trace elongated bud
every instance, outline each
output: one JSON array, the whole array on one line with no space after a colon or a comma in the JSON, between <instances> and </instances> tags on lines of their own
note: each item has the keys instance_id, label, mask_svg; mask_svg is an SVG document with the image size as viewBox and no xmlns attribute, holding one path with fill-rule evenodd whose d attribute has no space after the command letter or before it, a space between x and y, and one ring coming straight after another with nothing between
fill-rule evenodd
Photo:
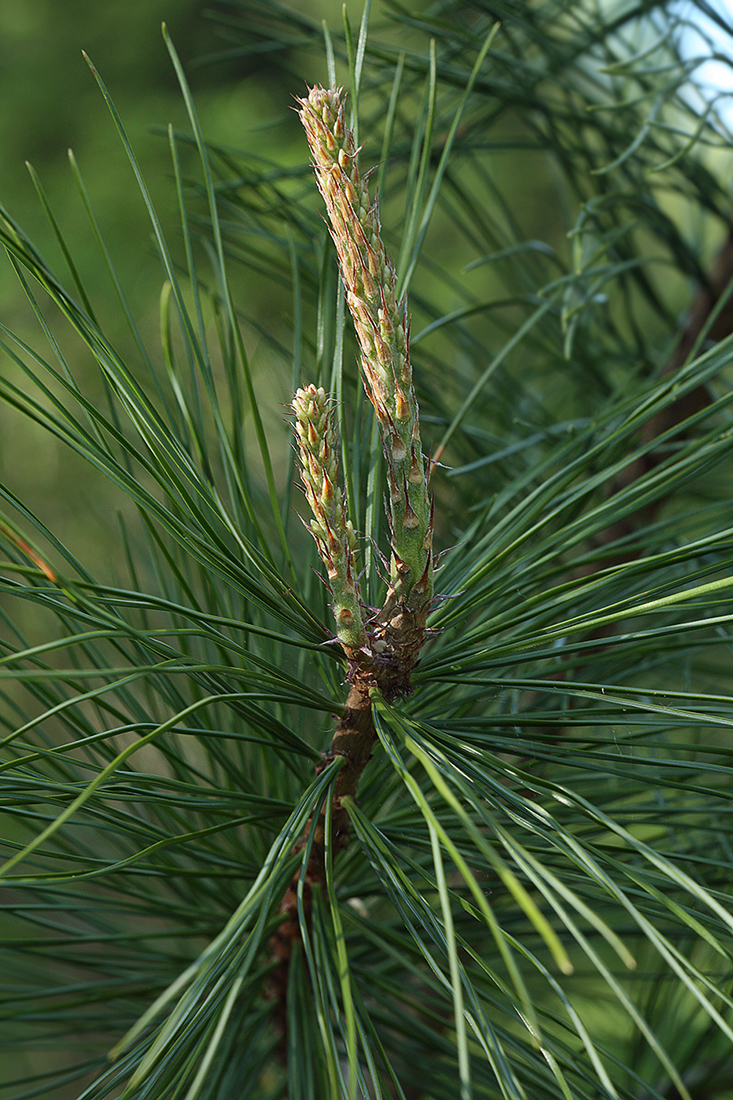
<instances>
[{"instance_id":1,"label":"elongated bud","mask_svg":"<svg viewBox=\"0 0 733 1100\"><path fill-rule=\"evenodd\" d=\"M306 498L313 514L310 527L328 575L328 583L332 593L337 636L344 646L354 649L366 645L367 637L363 622L363 613L353 560L356 541L355 533L346 513L345 493L337 485L337 465L338 443L327 396L322 388L310 385L296 392L292 406L295 417L295 429L299 446L301 478Z\"/></svg>"},{"instance_id":2,"label":"elongated bud","mask_svg":"<svg viewBox=\"0 0 733 1100\"><path fill-rule=\"evenodd\" d=\"M378 205L370 202L366 181L360 175L355 140L344 119L345 90L313 87L306 98L299 100L301 120L307 134L319 188L327 209L347 297L361 351L364 384L377 415L390 474L390 482L400 485L409 477L409 495L390 493L390 521L393 555L390 572L396 598L418 611L432 599L432 557L424 545L432 513L424 462L414 460L420 449L418 406L412 381L406 302L396 302L396 276L381 239Z\"/></svg>"}]
</instances>

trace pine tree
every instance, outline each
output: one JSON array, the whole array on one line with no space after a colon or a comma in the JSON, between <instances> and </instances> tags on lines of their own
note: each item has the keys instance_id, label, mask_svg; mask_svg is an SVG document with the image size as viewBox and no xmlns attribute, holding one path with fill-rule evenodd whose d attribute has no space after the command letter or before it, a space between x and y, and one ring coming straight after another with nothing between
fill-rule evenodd
<instances>
[{"instance_id":1,"label":"pine tree","mask_svg":"<svg viewBox=\"0 0 733 1100\"><path fill-rule=\"evenodd\" d=\"M731 30L708 4L444 1L412 11L397 2L337 29L274 2L234 0L218 14L235 51L267 57L297 103L278 164L205 142L180 61L165 37L190 118L190 134L169 133L181 238L167 242L119 115L97 76L151 218L163 279L160 346L150 346L128 307L75 162L71 164L136 350L122 354L108 335L60 218L47 209L70 274L53 270L5 209L0 236L41 331L33 346L2 321L2 400L87 462L120 514L120 563L94 562L74 554L8 487L2 490L3 901L2 1048L14 1061L1 1100L241 1100L251 1098L709 1098L729 1096L733 1070L731 756L730 394L733 266L725 99L702 85L711 39L689 37L704 17L718 37ZM198 179L181 166L191 147L198 154Z\"/></svg>"}]
</instances>

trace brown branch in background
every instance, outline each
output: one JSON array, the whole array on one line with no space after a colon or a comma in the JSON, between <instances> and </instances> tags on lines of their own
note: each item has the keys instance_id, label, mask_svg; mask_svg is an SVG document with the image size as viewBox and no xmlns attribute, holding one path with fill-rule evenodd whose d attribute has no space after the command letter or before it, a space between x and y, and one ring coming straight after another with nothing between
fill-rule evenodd
<instances>
[{"instance_id":1,"label":"brown branch in background","mask_svg":"<svg viewBox=\"0 0 733 1100\"><path fill-rule=\"evenodd\" d=\"M712 320L711 316L733 279L733 231L731 229L712 266L707 284L699 290L693 302L685 329L662 371L662 377L669 377L682 369L702 334L715 343L733 333L733 295L728 295ZM592 546L596 548L609 547L608 557L585 564L576 571L576 577L583 578L633 559L638 551L632 549L610 550L613 546L642 527L651 524L667 498L661 495L595 535ZM710 392L705 385L699 385L649 418L640 430L639 439L642 444L650 444L697 414L711 402ZM650 445L642 454L624 468L611 484L608 498L628 488L659 465L665 456ZM588 633L586 641L599 641L613 634L615 627L613 623L607 623ZM562 740L563 728L545 727L545 731L556 740ZM541 697L541 691L531 691L524 699L529 707ZM549 680L561 682L567 678L564 671L548 676ZM682 428L673 441L680 442L687 438L687 432Z\"/></svg>"},{"instance_id":2,"label":"brown branch in background","mask_svg":"<svg viewBox=\"0 0 733 1100\"><path fill-rule=\"evenodd\" d=\"M709 321L710 317L733 277L733 231L731 231L716 258L710 272L708 284L700 289L693 303L687 324L674 351L663 368L662 376L672 376L682 368ZM710 403L711 397L707 387L701 384L652 416L640 431L640 443L649 444L699 412ZM609 546L631 534L638 528L651 522L665 502L665 497L661 496L612 524L595 537L594 545L598 547ZM653 470L664 459L658 450L648 449L623 470L611 485L609 496L613 496ZM719 341L733 332L733 296L729 296L711 323L706 335L710 341ZM592 563L582 569L579 575L584 576L630 559L634 555L616 553L604 561ZM682 429L674 440L680 442L686 438L686 432ZM608 630L602 628L591 637L602 637Z\"/></svg>"}]
</instances>

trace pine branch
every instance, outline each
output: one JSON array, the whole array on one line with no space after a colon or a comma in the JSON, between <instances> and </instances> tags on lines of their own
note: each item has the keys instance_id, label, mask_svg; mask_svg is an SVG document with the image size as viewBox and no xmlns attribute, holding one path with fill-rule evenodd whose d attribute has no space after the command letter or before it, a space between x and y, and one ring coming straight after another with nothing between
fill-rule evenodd
<instances>
[{"instance_id":1,"label":"pine branch","mask_svg":"<svg viewBox=\"0 0 733 1100\"><path fill-rule=\"evenodd\" d=\"M327 91L319 87L298 103L314 161L319 189L326 203L348 303L359 342L365 389L376 413L388 469L388 516L391 534L390 582L382 608L370 617L362 604L353 559L355 540L344 491L338 488L339 446L331 421L326 393L313 385L297 391L293 404L304 493L313 514L311 530L326 568L338 638L348 662L349 693L321 769L340 755L345 762L334 783L330 818L336 851L347 843L349 819L341 800L354 796L377 737L371 706L375 691L390 703L411 691L410 678L426 639L426 621L433 595L433 509L428 487L428 467L421 449L419 416L409 356L409 325L406 301L395 300L396 276L381 239L377 200L370 204L366 183L360 176L354 135L344 123L344 89ZM298 875L278 907L282 920L270 943L275 967L269 988L284 1037L288 979L294 941L302 936L298 913ZM304 876L306 925L311 920L313 890L325 888L325 806L319 815ZM310 818L299 846L304 846L315 825Z\"/></svg>"}]
</instances>

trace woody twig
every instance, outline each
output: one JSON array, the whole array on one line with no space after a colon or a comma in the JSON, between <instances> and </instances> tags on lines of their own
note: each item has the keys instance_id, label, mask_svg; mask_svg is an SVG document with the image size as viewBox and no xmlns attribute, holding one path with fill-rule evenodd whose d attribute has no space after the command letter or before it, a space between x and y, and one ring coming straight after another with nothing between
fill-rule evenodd
<instances>
[{"instance_id":1,"label":"woody twig","mask_svg":"<svg viewBox=\"0 0 733 1100\"><path fill-rule=\"evenodd\" d=\"M334 782L331 810L333 848L345 844L349 821L341 800L354 795L377 738L371 709L374 690L390 701L410 692L410 678L426 636L426 621L433 597L433 518L428 465L421 449L419 414L410 361L407 304L396 296L396 275L382 242L377 200L371 203L366 181L360 173L355 138L344 122L344 90L316 87L298 103L313 159L318 186L326 206L348 304L360 348L362 380L377 417L387 468L387 511L391 546L387 593L379 612L364 605L357 577L357 538L348 515L345 491L339 485L340 450L327 395L313 384L298 390L293 402L302 484L313 517L309 524L325 568L335 621L335 633L348 663L348 695L323 762L342 756L345 761ZM283 1033L289 968L293 946L302 933L297 907L297 881L292 882L279 907L282 920L270 943L274 966L271 984ZM325 882L325 815L316 822L309 821L303 837L314 834L305 880L304 912L308 923L314 891Z\"/></svg>"}]
</instances>

